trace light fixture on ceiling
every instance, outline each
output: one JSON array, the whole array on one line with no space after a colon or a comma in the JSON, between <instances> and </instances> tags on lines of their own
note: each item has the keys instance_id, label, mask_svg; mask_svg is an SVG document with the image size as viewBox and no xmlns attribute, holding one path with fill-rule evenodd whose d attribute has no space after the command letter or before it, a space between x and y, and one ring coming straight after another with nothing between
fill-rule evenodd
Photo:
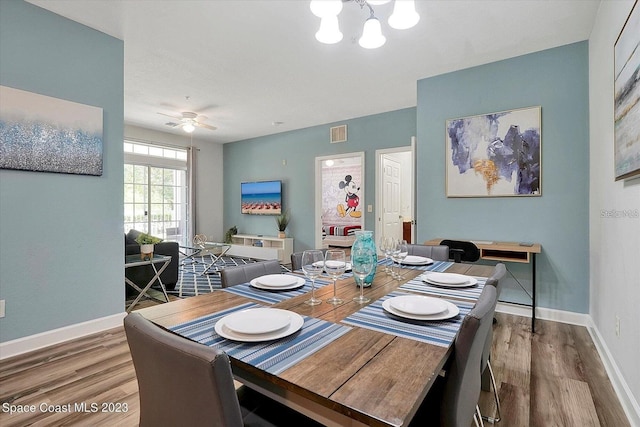
<instances>
[{"instance_id":1,"label":"light fixture on ceiling","mask_svg":"<svg viewBox=\"0 0 640 427\"><path fill-rule=\"evenodd\" d=\"M313 14L321 19L320 28L316 34L316 40L326 44L334 44L342 40L343 36L339 28L338 15L342 11L343 3L354 2L363 10L365 6L369 9L370 15L365 22L359 42L360 46L369 49L375 49L385 44L386 38L382 33L380 21L376 18L373 7L387 3L392 0L312 0L309 6ZM420 18L415 9L415 0L394 0L393 12L388 20L389 25L396 29L407 29L416 25Z\"/></svg>"},{"instance_id":2,"label":"light fixture on ceiling","mask_svg":"<svg viewBox=\"0 0 640 427\"><path fill-rule=\"evenodd\" d=\"M186 122L182 127L183 130L187 133L191 133L195 130L195 126L190 122Z\"/></svg>"}]
</instances>

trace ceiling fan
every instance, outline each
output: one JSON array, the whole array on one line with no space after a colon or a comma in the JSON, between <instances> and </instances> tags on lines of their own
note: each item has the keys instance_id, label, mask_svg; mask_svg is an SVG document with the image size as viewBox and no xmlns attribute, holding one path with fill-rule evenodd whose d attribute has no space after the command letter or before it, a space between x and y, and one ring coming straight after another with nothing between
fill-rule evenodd
<instances>
[{"instance_id":1,"label":"ceiling fan","mask_svg":"<svg viewBox=\"0 0 640 427\"><path fill-rule=\"evenodd\" d=\"M181 116L176 116L158 112L158 114L169 117L180 121L178 122L169 122L164 124L173 128L180 128L188 133L192 133L195 129L197 127L213 130L217 129L215 126L209 125L203 122L208 118L205 116L199 115L194 112L180 112Z\"/></svg>"}]
</instances>

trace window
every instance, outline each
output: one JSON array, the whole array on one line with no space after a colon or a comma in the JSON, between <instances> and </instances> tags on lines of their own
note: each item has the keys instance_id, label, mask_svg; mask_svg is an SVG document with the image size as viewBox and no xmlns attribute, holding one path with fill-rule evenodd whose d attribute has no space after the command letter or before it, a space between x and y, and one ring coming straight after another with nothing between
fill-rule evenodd
<instances>
[{"instance_id":1,"label":"window","mask_svg":"<svg viewBox=\"0 0 640 427\"><path fill-rule=\"evenodd\" d=\"M182 244L186 244L186 238L189 234L188 201L188 191L187 178L188 174L186 149L161 146L137 142L125 141L124 146L125 157L124 174L124 224L125 234L130 229L134 229L152 234L167 240L177 241Z\"/></svg>"}]
</instances>

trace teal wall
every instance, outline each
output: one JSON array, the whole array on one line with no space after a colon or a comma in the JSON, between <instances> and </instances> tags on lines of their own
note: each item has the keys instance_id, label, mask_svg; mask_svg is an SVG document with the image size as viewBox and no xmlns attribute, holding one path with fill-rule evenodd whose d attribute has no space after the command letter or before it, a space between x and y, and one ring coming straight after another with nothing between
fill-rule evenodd
<instances>
[{"instance_id":1,"label":"teal wall","mask_svg":"<svg viewBox=\"0 0 640 427\"><path fill-rule=\"evenodd\" d=\"M1 0L0 5L0 84L49 96L104 108L103 175L99 177L6 170L0 170L0 298L6 300L6 317L0 320L0 341L6 341L86 321L124 312L123 227L123 42L27 3L15 0Z\"/></svg>"},{"instance_id":2,"label":"teal wall","mask_svg":"<svg viewBox=\"0 0 640 427\"><path fill-rule=\"evenodd\" d=\"M231 143L224 144L224 218L225 230L236 224L240 233L272 235L278 234L273 216L240 215L240 182L277 179L283 180L284 207L290 209L292 219L286 233L295 238L293 250L298 251L314 247L314 227L315 157L365 151L365 203L373 205L375 197L375 150L393 147L409 146L411 137L416 133L416 108L409 108L360 118ZM344 143L329 144L329 127L340 124L348 124L348 141ZM375 224L374 214L364 210L366 229L374 230Z\"/></svg>"},{"instance_id":3,"label":"teal wall","mask_svg":"<svg viewBox=\"0 0 640 427\"><path fill-rule=\"evenodd\" d=\"M425 79L418 82L417 129L417 180L418 240L443 237L483 240L532 241L541 243L544 251L538 258L538 288L539 306L587 314L589 307L589 225L588 221L589 183L588 42L581 42L565 46ZM520 108L531 106L542 106L542 196L517 198L445 198L445 123L447 119ZM526 281L529 276L528 266L509 264L510 269L521 280Z\"/></svg>"}]
</instances>

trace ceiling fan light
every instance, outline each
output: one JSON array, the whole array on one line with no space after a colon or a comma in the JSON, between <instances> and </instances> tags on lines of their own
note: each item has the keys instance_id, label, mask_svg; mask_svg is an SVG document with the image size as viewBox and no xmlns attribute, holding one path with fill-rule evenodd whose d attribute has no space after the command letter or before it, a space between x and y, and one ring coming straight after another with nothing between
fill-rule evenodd
<instances>
[{"instance_id":1,"label":"ceiling fan light","mask_svg":"<svg viewBox=\"0 0 640 427\"><path fill-rule=\"evenodd\" d=\"M191 123L187 123L181 128L187 133L191 133L195 130L195 126Z\"/></svg>"},{"instance_id":2,"label":"ceiling fan light","mask_svg":"<svg viewBox=\"0 0 640 427\"><path fill-rule=\"evenodd\" d=\"M420 19L420 15L416 12L414 0L395 0L393 12L391 16L389 17L388 22L391 27L395 29L407 29L416 25Z\"/></svg>"},{"instance_id":3,"label":"ceiling fan light","mask_svg":"<svg viewBox=\"0 0 640 427\"><path fill-rule=\"evenodd\" d=\"M339 42L342 40L343 36L339 29L339 24L337 16L326 16L321 19L320 27L318 31L315 36L318 41L322 43L329 44L334 44Z\"/></svg>"},{"instance_id":4,"label":"ceiling fan light","mask_svg":"<svg viewBox=\"0 0 640 427\"><path fill-rule=\"evenodd\" d=\"M310 3L310 9L313 14L318 17L323 18L330 16L337 16L341 11L343 6L341 0L312 0Z\"/></svg>"},{"instance_id":5,"label":"ceiling fan light","mask_svg":"<svg viewBox=\"0 0 640 427\"><path fill-rule=\"evenodd\" d=\"M359 40L359 45L364 48L373 49L378 48L385 44L386 38L382 35L380 22L377 18L371 17L365 22L362 35Z\"/></svg>"}]
</instances>

